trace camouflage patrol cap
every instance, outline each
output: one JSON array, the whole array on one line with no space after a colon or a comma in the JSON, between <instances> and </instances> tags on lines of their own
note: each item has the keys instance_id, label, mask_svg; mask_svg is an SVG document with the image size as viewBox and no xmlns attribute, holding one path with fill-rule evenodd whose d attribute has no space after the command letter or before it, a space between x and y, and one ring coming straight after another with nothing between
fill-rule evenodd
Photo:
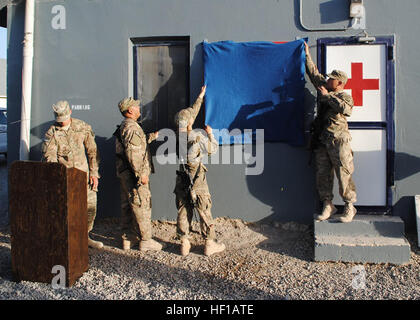
<instances>
[{"instance_id":1,"label":"camouflage patrol cap","mask_svg":"<svg viewBox=\"0 0 420 320\"><path fill-rule=\"evenodd\" d=\"M63 122L68 120L69 118L70 120L71 111L69 105L70 104L66 101L61 101L61 100L56 103L52 105L52 109L53 109L56 122Z\"/></svg>"},{"instance_id":2,"label":"camouflage patrol cap","mask_svg":"<svg viewBox=\"0 0 420 320\"><path fill-rule=\"evenodd\" d=\"M177 127L182 128L186 128L191 118L191 115L188 109L182 109L182 110L178 112L175 116L175 123Z\"/></svg>"},{"instance_id":3,"label":"camouflage patrol cap","mask_svg":"<svg viewBox=\"0 0 420 320\"><path fill-rule=\"evenodd\" d=\"M343 71L338 70L334 70L329 74L327 74L328 77L334 79L341 81L344 84L346 84L348 79L347 74Z\"/></svg>"},{"instance_id":4,"label":"camouflage patrol cap","mask_svg":"<svg viewBox=\"0 0 420 320\"><path fill-rule=\"evenodd\" d=\"M129 109L129 107L134 106L139 106L140 104L140 100L136 100L131 97L129 97L120 101L118 104L119 109L121 113L123 113Z\"/></svg>"}]
</instances>

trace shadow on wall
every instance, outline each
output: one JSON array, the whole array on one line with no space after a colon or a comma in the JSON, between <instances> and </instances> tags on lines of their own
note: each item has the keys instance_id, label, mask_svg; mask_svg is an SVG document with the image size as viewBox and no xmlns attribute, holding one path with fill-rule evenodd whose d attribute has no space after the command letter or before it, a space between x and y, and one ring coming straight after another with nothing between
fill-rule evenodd
<instances>
[{"instance_id":1,"label":"shadow on wall","mask_svg":"<svg viewBox=\"0 0 420 320\"><path fill-rule=\"evenodd\" d=\"M249 191L253 196L263 203L272 207L272 214L267 217L260 220L259 222L267 223L275 220L284 222L291 221L308 224L312 222L313 215L318 205L313 165L309 165L310 152L301 148L292 147L285 144L271 143L265 143L264 170L261 175L247 175L246 180Z\"/></svg>"},{"instance_id":2,"label":"shadow on wall","mask_svg":"<svg viewBox=\"0 0 420 320\"><path fill-rule=\"evenodd\" d=\"M304 144L304 137L305 131L304 126L305 122L304 113L304 99L306 92L304 96L299 96L294 85L289 83L271 90L279 95L279 103L275 104L271 101L266 101L258 104L250 105L243 105L228 129L231 130L238 128L254 129L261 128L266 128L264 132L264 137L267 142L280 140L287 141L287 144L299 146Z\"/></svg>"},{"instance_id":3,"label":"shadow on wall","mask_svg":"<svg viewBox=\"0 0 420 320\"><path fill-rule=\"evenodd\" d=\"M420 172L420 158L406 153L395 153L395 180L402 180L404 179ZM417 193L420 194L420 190L418 190Z\"/></svg>"},{"instance_id":4,"label":"shadow on wall","mask_svg":"<svg viewBox=\"0 0 420 320\"><path fill-rule=\"evenodd\" d=\"M319 4L319 10L321 14L321 24L326 24L339 22L344 21L349 21L349 0L331 0L329 1L325 1Z\"/></svg>"},{"instance_id":5,"label":"shadow on wall","mask_svg":"<svg viewBox=\"0 0 420 320\"><path fill-rule=\"evenodd\" d=\"M416 229L416 222L415 203L415 199L414 195L412 196L404 196L399 199L394 205L393 208L393 215L396 215L400 217L404 222L405 228L407 232L414 232Z\"/></svg>"},{"instance_id":6,"label":"shadow on wall","mask_svg":"<svg viewBox=\"0 0 420 320\"><path fill-rule=\"evenodd\" d=\"M300 2L303 2L303 11L302 15L305 22L305 16L315 15L318 16L318 10L320 14L320 24L331 24L341 22L349 22L349 0L339 0L319 1L319 8L316 8L317 4L312 1L298 0L294 0L294 16L295 24L296 28L300 31L307 31L302 26L300 22ZM317 22L316 25L320 25Z\"/></svg>"},{"instance_id":7,"label":"shadow on wall","mask_svg":"<svg viewBox=\"0 0 420 320\"><path fill-rule=\"evenodd\" d=\"M414 197L416 194L420 194L420 190L413 187L411 191L412 195L408 196L403 196L394 204L393 209L393 214L400 216L404 220L407 231L414 231L416 227L415 201ZM420 172L420 158L406 153L395 153L395 181L403 180L416 174Z\"/></svg>"},{"instance_id":8,"label":"shadow on wall","mask_svg":"<svg viewBox=\"0 0 420 320\"><path fill-rule=\"evenodd\" d=\"M245 177L250 193L262 202L272 207L272 214L269 216L260 220L260 222L267 222L276 220L285 222L290 221L294 221L308 224L312 223L312 218L315 211L319 209L319 203L315 183L315 179L313 163L309 164L311 155L307 147L292 147L285 143L265 143L264 170L262 174L253 176L249 175ZM316 99L306 87L304 90L304 118L303 120L306 146L309 142L309 129L314 117L314 107Z\"/></svg>"}]
</instances>

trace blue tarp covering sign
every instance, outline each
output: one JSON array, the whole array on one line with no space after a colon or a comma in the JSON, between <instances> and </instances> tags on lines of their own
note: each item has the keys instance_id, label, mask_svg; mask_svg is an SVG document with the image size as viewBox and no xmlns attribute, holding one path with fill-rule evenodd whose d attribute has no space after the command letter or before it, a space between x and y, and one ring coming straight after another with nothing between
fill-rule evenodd
<instances>
[{"instance_id":1,"label":"blue tarp covering sign","mask_svg":"<svg viewBox=\"0 0 420 320\"><path fill-rule=\"evenodd\" d=\"M220 144L229 144L238 142L238 137L229 136L226 132L235 129L240 129L242 133L239 140L245 143L252 143L249 137L243 135L244 129L264 129L265 141L275 141L286 142L292 145L299 146L304 145L304 93L305 53L303 40L296 41L280 44L269 42L251 42L237 43L230 41L224 41L212 43L203 42L204 56L204 81L207 86L205 101L206 111L205 122L214 129ZM226 128L224 135L216 132Z\"/></svg>"}]
</instances>

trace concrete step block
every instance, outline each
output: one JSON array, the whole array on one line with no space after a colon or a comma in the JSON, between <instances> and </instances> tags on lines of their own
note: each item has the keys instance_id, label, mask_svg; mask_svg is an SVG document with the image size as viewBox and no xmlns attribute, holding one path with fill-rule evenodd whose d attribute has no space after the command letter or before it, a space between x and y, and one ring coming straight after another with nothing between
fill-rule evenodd
<instances>
[{"instance_id":1,"label":"concrete step block","mask_svg":"<svg viewBox=\"0 0 420 320\"><path fill-rule=\"evenodd\" d=\"M369 236L341 236L315 235L315 261L335 261L361 263L389 263L397 265L402 265L408 263L410 259L410 245L404 237L399 238L393 237L385 237L381 236L377 237Z\"/></svg>"},{"instance_id":2,"label":"concrete step block","mask_svg":"<svg viewBox=\"0 0 420 320\"><path fill-rule=\"evenodd\" d=\"M314 231L315 235L334 236L368 236L377 237L381 236L388 237L396 237L394 238L404 237L404 221L399 217L394 216L364 215L356 215L351 223L343 223L338 220L339 215L334 215L333 217L325 221L314 221Z\"/></svg>"}]
</instances>

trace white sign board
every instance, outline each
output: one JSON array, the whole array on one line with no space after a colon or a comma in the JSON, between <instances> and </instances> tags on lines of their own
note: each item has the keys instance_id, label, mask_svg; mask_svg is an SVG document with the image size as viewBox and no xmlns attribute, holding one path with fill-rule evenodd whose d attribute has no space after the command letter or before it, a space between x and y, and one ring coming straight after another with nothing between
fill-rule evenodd
<instances>
[{"instance_id":1,"label":"white sign board","mask_svg":"<svg viewBox=\"0 0 420 320\"><path fill-rule=\"evenodd\" d=\"M352 116L348 118L348 121L368 122L386 122L386 49L385 45L344 45L336 46L331 45L326 47L326 70L327 74L336 69L346 72L348 76L348 80L345 91L352 95L354 102L354 106Z\"/></svg>"},{"instance_id":2,"label":"white sign board","mask_svg":"<svg viewBox=\"0 0 420 320\"><path fill-rule=\"evenodd\" d=\"M355 170L353 175L353 179L356 187L357 199L355 205L368 206L386 206L386 154L387 150L386 145L386 131L378 129L370 130L362 129L364 130L349 130L352 137L351 145L354 155L354 164ZM337 180L335 177L334 182L334 198L333 203L339 205L345 205L339 194Z\"/></svg>"}]
</instances>

